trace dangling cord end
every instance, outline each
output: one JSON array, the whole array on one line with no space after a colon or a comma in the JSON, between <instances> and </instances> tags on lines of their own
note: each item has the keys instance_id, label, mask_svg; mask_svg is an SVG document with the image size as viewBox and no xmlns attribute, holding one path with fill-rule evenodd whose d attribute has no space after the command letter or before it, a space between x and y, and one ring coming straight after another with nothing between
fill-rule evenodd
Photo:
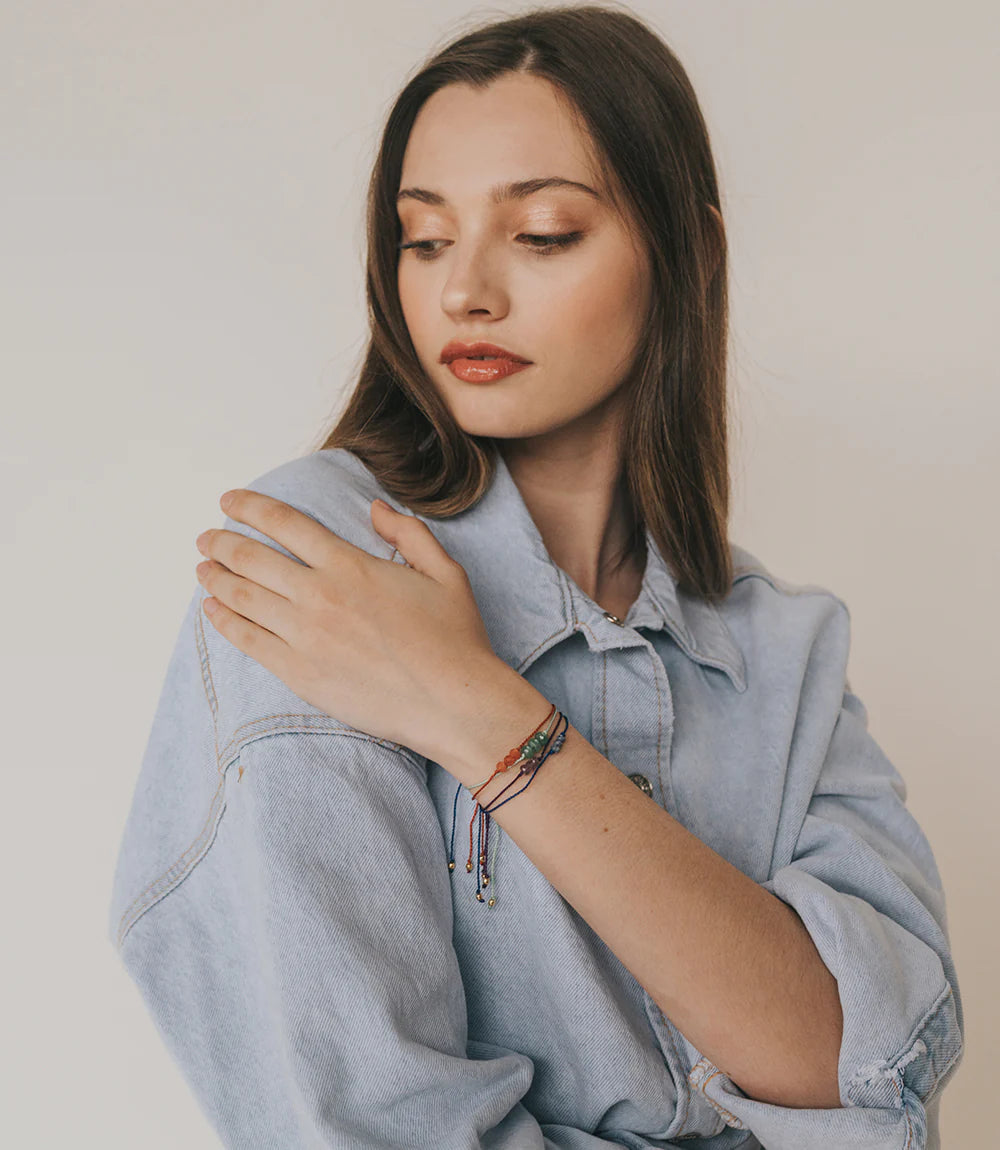
<instances>
[{"instance_id":1,"label":"dangling cord end","mask_svg":"<svg viewBox=\"0 0 1000 1150\"><path fill-rule=\"evenodd\" d=\"M457 816L457 808L459 796L462 788L460 783L454 796L452 823L449 846L448 866L449 872L454 872L455 868L454 847L455 831Z\"/></svg>"}]
</instances>

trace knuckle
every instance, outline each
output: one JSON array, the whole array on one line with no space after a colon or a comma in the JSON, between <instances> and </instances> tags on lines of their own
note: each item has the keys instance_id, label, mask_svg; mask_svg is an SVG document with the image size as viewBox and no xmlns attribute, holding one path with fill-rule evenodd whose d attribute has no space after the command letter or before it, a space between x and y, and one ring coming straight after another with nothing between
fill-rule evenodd
<instances>
[{"instance_id":1,"label":"knuckle","mask_svg":"<svg viewBox=\"0 0 1000 1150\"><path fill-rule=\"evenodd\" d=\"M233 588L232 595L233 602L243 605L249 604L252 599L252 593L249 585L245 582L240 582Z\"/></svg>"},{"instance_id":2,"label":"knuckle","mask_svg":"<svg viewBox=\"0 0 1000 1150\"><path fill-rule=\"evenodd\" d=\"M251 540L244 539L235 544L232 551L232 558L237 566L245 566L249 564L253 558L255 549Z\"/></svg>"},{"instance_id":3,"label":"knuckle","mask_svg":"<svg viewBox=\"0 0 1000 1150\"><path fill-rule=\"evenodd\" d=\"M314 590L312 602L318 610L325 612L336 612L342 607L342 597L335 587L331 585L324 585Z\"/></svg>"},{"instance_id":4,"label":"knuckle","mask_svg":"<svg viewBox=\"0 0 1000 1150\"><path fill-rule=\"evenodd\" d=\"M293 513L293 509L283 502L269 502L265 508L265 512L268 522L279 527L289 521Z\"/></svg>"}]
</instances>

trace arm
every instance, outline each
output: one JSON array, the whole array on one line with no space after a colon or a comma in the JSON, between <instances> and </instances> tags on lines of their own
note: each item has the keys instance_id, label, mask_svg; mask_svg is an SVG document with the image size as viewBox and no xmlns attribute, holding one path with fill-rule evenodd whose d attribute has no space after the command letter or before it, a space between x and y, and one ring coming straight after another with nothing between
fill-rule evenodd
<instances>
[{"instance_id":1,"label":"arm","mask_svg":"<svg viewBox=\"0 0 1000 1150\"><path fill-rule=\"evenodd\" d=\"M962 1057L963 1031L957 981L946 931L943 893L929 844L906 807L904 783L868 732L865 709L845 685L850 617L834 600L819 621L802 684L770 879L758 885L635 790L624 774L570 728L565 746L526 791L492 816L631 970L687 1059L688 1082L731 1127L748 1128L771 1150L825 1150L827 1146L936 1147L936 1099ZM541 696L498 675L495 706L483 720L470 720L450 768L479 782L527 717L545 712ZM483 792L485 804L506 784L500 777Z\"/></svg>"},{"instance_id":2,"label":"arm","mask_svg":"<svg viewBox=\"0 0 1000 1150\"><path fill-rule=\"evenodd\" d=\"M531 1084L531 1061L510 1051L482 1062L466 1058L466 1017L462 978L451 942L451 903L439 825L413 765L396 753L341 734L276 734L250 742L226 772L224 809L210 849L178 886L136 920L122 942L122 958L210 1121L228 1146L479 1147L479 1134L503 1120ZM531 1145L544 1145L535 1123Z\"/></svg>"},{"instance_id":3,"label":"arm","mask_svg":"<svg viewBox=\"0 0 1000 1150\"><path fill-rule=\"evenodd\" d=\"M901 1135L913 1150L936 1150L940 1144L937 1124L940 1093L958 1068L964 1051L964 1024L959 985L948 936L944 891L929 842L905 804L906 783L867 730L867 710L847 685L831 741L789 859L779 860L764 887L795 909L836 979L845 1022L837 1072L845 1110L831 1128L849 1146L848 1135L864 1138L856 1144L868 1147L896 1146ZM788 1112L749 1100L705 1059L693 1069L694 1082L777 1149L824 1144L808 1140L824 1120L822 1111Z\"/></svg>"},{"instance_id":4,"label":"arm","mask_svg":"<svg viewBox=\"0 0 1000 1150\"><path fill-rule=\"evenodd\" d=\"M223 1144L243 1150L276 1147L436 1147L459 1150L607 1146L614 1144L570 1128L542 1128L520 1101L532 1083L533 1065L523 1053L467 1042L465 992L452 941L452 906L444 840L420 762L402 748L380 742L312 709L203 625L200 590L191 602L169 665L119 854L111 912L110 934L159 1031Z\"/></svg>"}]
</instances>

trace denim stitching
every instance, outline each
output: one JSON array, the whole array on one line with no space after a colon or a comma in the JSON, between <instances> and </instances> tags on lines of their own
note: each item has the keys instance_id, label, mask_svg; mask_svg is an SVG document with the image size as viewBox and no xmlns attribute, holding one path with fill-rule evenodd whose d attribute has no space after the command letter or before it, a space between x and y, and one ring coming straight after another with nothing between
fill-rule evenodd
<instances>
[{"instance_id":1,"label":"denim stitching","mask_svg":"<svg viewBox=\"0 0 1000 1150\"><path fill-rule=\"evenodd\" d=\"M605 757L609 759L610 753L608 744L606 715L607 709L607 652L601 651L602 669L602 684L601 715L602 739Z\"/></svg>"},{"instance_id":2,"label":"denim stitching","mask_svg":"<svg viewBox=\"0 0 1000 1150\"><path fill-rule=\"evenodd\" d=\"M212 796L206 821L193 842L171 866L138 894L124 911L121 917L117 934L117 945L120 950L128 932L140 916L157 898L156 887L165 882L169 885L177 869L181 868L180 880L190 867L185 861L187 855L195 848L212 825L218 821L215 811L224 787L218 744L217 719L217 699L211 674L209 653L203 630L202 610L199 605L195 619L194 636L204 690L212 717L217 772L219 779L215 792Z\"/></svg>"},{"instance_id":3,"label":"denim stitching","mask_svg":"<svg viewBox=\"0 0 1000 1150\"><path fill-rule=\"evenodd\" d=\"M963 1050L960 1045L944 1068L939 1071L934 1058L934 1053L919 1036L926 1030L935 1015L942 1010L953 993L949 982L912 1029L911 1033L899 1049L906 1052L890 1061L883 1059L859 1068L852 1076L848 1084L849 1091L856 1086L867 1086L873 1078L881 1074L895 1082L897 1075L901 1076L900 1069L921 1054L926 1054L934 1072L934 1079L925 1096L930 1097L942 1077L960 1056Z\"/></svg>"},{"instance_id":4,"label":"denim stitching","mask_svg":"<svg viewBox=\"0 0 1000 1150\"><path fill-rule=\"evenodd\" d=\"M532 651L528 653L516 669L521 674L530 664L537 652L544 647L556 636L565 631L567 625L566 621L567 615L571 613L574 624L577 620L570 593L569 595L568 586L558 569L560 586L563 594L563 621L562 625L554 629L550 634L540 641ZM569 612L567 612L567 604L569 604Z\"/></svg>"},{"instance_id":5,"label":"denim stitching","mask_svg":"<svg viewBox=\"0 0 1000 1150\"><path fill-rule=\"evenodd\" d=\"M117 936L117 944L120 950L129 931L141 915L161 897L181 881L205 852L197 853L187 862L186 857L191 851L200 846L200 841L206 833L214 830L218 822L217 807L224 788L224 778L222 778L212 797L206 822L196 839L174 863L139 895L122 915ZM136 905L148 895L143 905ZM209 832L209 843L212 836Z\"/></svg>"},{"instance_id":6,"label":"denim stitching","mask_svg":"<svg viewBox=\"0 0 1000 1150\"><path fill-rule=\"evenodd\" d=\"M577 623L578 627L589 632L595 643L599 645L599 641L592 628L590 628L589 624L583 621L578 621Z\"/></svg>"},{"instance_id":7,"label":"denim stitching","mask_svg":"<svg viewBox=\"0 0 1000 1150\"><path fill-rule=\"evenodd\" d=\"M195 639L206 697L212 714L218 784L211 798L205 822L193 841L172 864L133 899L121 916L117 933L117 947L121 948L128 933L142 914L186 877L210 846L225 806L221 801L225 787L225 772L237 759L240 751L251 741L276 733L315 733L355 737L384 746L398 746L363 732L340 728L285 723L268 727L241 741L228 759L219 751L217 732L217 698L211 673L210 658L204 637L203 622L199 609L195 627ZM318 718L307 714L288 713L263 717L242 725L238 731L272 719L305 719ZM401 752L402 756L420 767L413 755ZM232 738L225 749L228 755L233 744Z\"/></svg>"},{"instance_id":8,"label":"denim stitching","mask_svg":"<svg viewBox=\"0 0 1000 1150\"><path fill-rule=\"evenodd\" d=\"M233 736L220 755L224 761L236 755L249 739L241 737L240 733L261 724L272 720L295 719L305 719L314 720L316 724L299 724L305 732L340 734L350 737L357 737L397 751L412 762L416 767L422 768L422 764L412 752L393 741L377 737L331 718L304 713L277 713L252 719L234 729ZM238 744L233 752L232 748L234 743ZM272 733L270 729L264 733Z\"/></svg>"},{"instance_id":9,"label":"denim stitching","mask_svg":"<svg viewBox=\"0 0 1000 1150\"><path fill-rule=\"evenodd\" d=\"M223 810L216 812L217 802L225 790L225 772L239 759L239 754L248 744L266 736L285 733L315 734L345 738L358 738L366 742L386 743L364 733L286 723L272 726L257 732L242 742L227 762L217 761L219 783L212 797L205 823L195 839L177 860L135 898L120 920L118 943L120 949L128 932L140 916L169 890L153 889L163 884L172 890L205 854ZM145 905L137 906L148 893L149 897ZM312 718L308 715L279 717L292 718ZM187 864L185 859L193 850L195 854ZM182 867L182 872L173 880L178 867ZM209 838L201 849L206 833ZM132 920L126 926L125 921L130 915ZM401 757L414 761L409 754Z\"/></svg>"},{"instance_id":10,"label":"denim stitching","mask_svg":"<svg viewBox=\"0 0 1000 1150\"><path fill-rule=\"evenodd\" d=\"M657 694L658 725L657 752L656 756L657 772L663 804L658 804L666 807L669 800L669 810L676 810L673 797L673 792L669 782L665 786L662 772L661 759L662 733L662 694L654 663L653 679ZM604 749L605 758L609 757L606 733L606 652L602 652L605 675L602 703L602 718ZM580 628L586 629L597 643L597 637L587 623L578 621L574 613L574 624L578 624ZM647 640L647 646L651 659L656 657L655 650Z\"/></svg>"},{"instance_id":11,"label":"denim stitching","mask_svg":"<svg viewBox=\"0 0 1000 1150\"><path fill-rule=\"evenodd\" d=\"M662 694L655 662L653 662L653 678L656 689L658 729L656 759L657 771L663 806L670 812L677 812L673 817L679 819L679 810L673 790L672 783L672 775L669 769L669 759L666 785L664 781L662 766L662 739L663 735L662 712ZM659 657L651 643L649 649L651 662ZM671 732L674 727L671 723Z\"/></svg>"},{"instance_id":12,"label":"denim stitching","mask_svg":"<svg viewBox=\"0 0 1000 1150\"><path fill-rule=\"evenodd\" d=\"M706 1088L708 1083L722 1072L713 1066L706 1057L702 1057L692 1069L688 1076L689 1081L696 1087L723 1118L729 1126L733 1126L738 1129L747 1129L746 1124L707 1094ZM696 1084L692 1081L696 1071L701 1068L707 1069L712 1068L713 1072L708 1077Z\"/></svg>"},{"instance_id":13,"label":"denim stitching","mask_svg":"<svg viewBox=\"0 0 1000 1150\"><path fill-rule=\"evenodd\" d=\"M552 632L535 647L525 658L518 669L519 673L527 666L532 657L554 637L564 630L565 626L561 626Z\"/></svg>"},{"instance_id":14,"label":"denim stitching","mask_svg":"<svg viewBox=\"0 0 1000 1150\"><path fill-rule=\"evenodd\" d=\"M922 1018L915 1028L914 1033L919 1035L929 1026L934 1016L944 1009L949 999L953 998L953 988L948 982L941 993ZM935 1050L929 1050L928 1054L934 1074L934 1080L927 1093L928 1099L940 1082L963 1053L963 1044L959 1043L954 1053L943 1068L939 1070L934 1057Z\"/></svg>"},{"instance_id":15,"label":"denim stitching","mask_svg":"<svg viewBox=\"0 0 1000 1150\"><path fill-rule=\"evenodd\" d=\"M690 1083L678 1081L675 1085L677 1096L674 1121L678 1133L682 1132L687 1122L691 1099ZM652 997L646 992L647 996L652 1003L663 1024L663 1032L677 1065L683 1067L684 1060L673 1038L672 1029L673 1025ZM676 1138L677 1134L671 1136Z\"/></svg>"},{"instance_id":16,"label":"denim stitching","mask_svg":"<svg viewBox=\"0 0 1000 1150\"><path fill-rule=\"evenodd\" d=\"M203 856L202 841L208 833L208 841L204 843L205 849L210 843L212 834L222 812L215 811L225 786L225 773L239 758L239 752L250 743L270 735L286 733L315 734L350 738L355 737L367 742L377 742L371 737L364 734L305 726L298 724L282 724L263 729L241 743L235 755L225 764L217 764L220 781L212 797L205 823L195 839L175 862L136 897L121 917L117 944L121 946L127 933L145 910L159 899L168 890L153 889L165 884L170 889L177 885ZM186 863L187 857L193 850L196 854ZM136 906L148 895L145 905ZM178 866L182 869L173 882ZM401 756L413 762L411 756ZM126 926L126 920L131 915L131 920Z\"/></svg>"},{"instance_id":17,"label":"denim stitching","mask_svg":"<svg viewBox=\"0 0 1000 1150\"><path fill-rule=\"evenodd\" d=\"M896 1089L899 1096L899 1105L904 1117L906 1129L906 1140L904 1144L903 1150L909 1150L912 1141L913 1127L910 1118L909 1110L904 1106L901 1087L899 1081L894 1078L892 1083Z\"/></svg>"},{"instance_id":18,"label":"denim stitching","mask_svg":"<svg viewBox=\"0 0 1000 1150\"><path fill-rule=\"evenodd\" d=\"M928 1055L934 1075L933 1081L925 1097L930 1098L940 1083L964 1053L964 1042L959 1042L954 1053L943 1067L939 1070L935 1056L938 1051L930 1048ZM938 1011L943 1010L948 1000L953 997L953 988L949 983L919 1025L917 1029L921 1032L929 1025L932 1018Z\"/></svg>"}]
</instances>

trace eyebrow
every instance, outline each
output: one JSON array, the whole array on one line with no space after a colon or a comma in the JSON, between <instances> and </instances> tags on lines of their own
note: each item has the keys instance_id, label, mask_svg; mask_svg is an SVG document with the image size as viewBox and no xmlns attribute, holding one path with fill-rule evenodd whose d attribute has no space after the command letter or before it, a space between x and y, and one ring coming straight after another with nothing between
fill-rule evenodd
<instances>
[{"instance_id":1,"label":"eyebrow","mask_svg":"<svg viewBox=\"0 0 1000 1150\"><path fill-rule=\"evenodd\" d=\"M565 178L554 177L541 177L496 184L490 190L489 195L491 203L498 205L511 200L522 200L539 191L551 188L570 188L580 190L598 200L602 198L597 191L583 183ZM408 187L400 190L397 196L397 203L404 199L413 199L432 206L447 206L447 200L439 193L419 187Z\"/></svg>"}]
</instances>

